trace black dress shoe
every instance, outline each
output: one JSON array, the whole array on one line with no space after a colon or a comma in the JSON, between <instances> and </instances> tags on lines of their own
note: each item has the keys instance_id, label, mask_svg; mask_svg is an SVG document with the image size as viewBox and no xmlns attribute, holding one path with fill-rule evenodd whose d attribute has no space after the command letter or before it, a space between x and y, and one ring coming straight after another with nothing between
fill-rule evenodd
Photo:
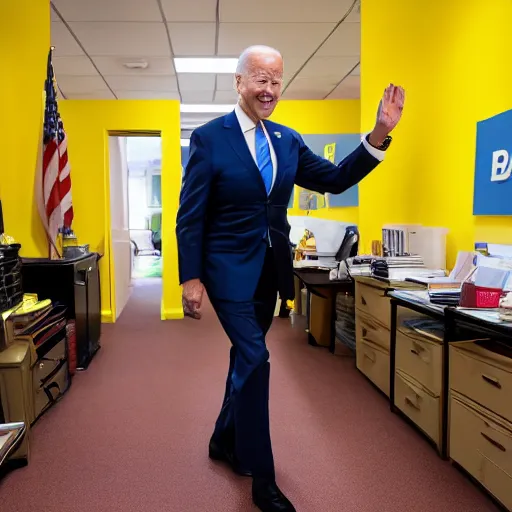
<instances>
[{"instance_id":1,"label":"black dress shoe","mask_svg":"<svg viewBox=\"0 0 512 512\"><path fill-rule=\"evenodd\" d=\"M274 481L254 479L252 489L253 500L254 502L262 512L296 512L296 510L292 504L280 490Z\"/></svg>"},{"instance_id":2,"label":"black dress shoe","mask_svg":"<svg viewBox=\"0 0 512 512\"><path fill-rule=\"evenodd\" d=\"M234 472L239 475L248 477L252 476L251 471L240 466L233 452L229 450L222 446L212 439L209 444L209 455L210 459L217 461L222 461L228 463L231 467Z\"/></svg>"}]
</instances>

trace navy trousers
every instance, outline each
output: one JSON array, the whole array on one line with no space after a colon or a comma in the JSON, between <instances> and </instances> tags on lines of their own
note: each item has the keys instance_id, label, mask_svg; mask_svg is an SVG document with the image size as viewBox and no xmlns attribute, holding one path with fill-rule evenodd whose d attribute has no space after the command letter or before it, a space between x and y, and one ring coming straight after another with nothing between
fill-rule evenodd
<instances>
[{"instance_id":1,"label":"navy trousers","mask_svg":"<svg viewBox=\"0 0 512 512\"><path fill-rule=\"evenodd\" d=\"M269 355L264 338L272 323L277 297L277 277L272 250L268 247L260 279L253 300L245 302L234 302L210 299L224 329L232 344L230 351L230 362L224 398L220 414L216 423L213 437L219 443L232 448L241 466L252 471L253 477L271 479L275 478L274 466L269 427L269 378L270 372Z\"/></svg>"}]
</instances>

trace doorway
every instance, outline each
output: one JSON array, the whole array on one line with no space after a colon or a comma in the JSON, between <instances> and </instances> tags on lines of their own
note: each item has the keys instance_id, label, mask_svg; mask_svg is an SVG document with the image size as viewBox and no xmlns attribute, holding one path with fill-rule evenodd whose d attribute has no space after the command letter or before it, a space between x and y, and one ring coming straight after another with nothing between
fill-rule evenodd
<instances>
[{"instance_id":1,"label":"doorway","mask_svg":"<svg viewBox=\"0 0 512 512\"><path fill-rule=\"evenodd\" d=\"M161 159L162 151L160 133L110 133L109 138L110 169L111 223L112 248L111 259L112 278L111 283L111 295L114 299L112 305L115 319L119 318L129 298L133 286L154 285L156 280L161 287L162 273L162 214Z\"/></svg>"}]
</instances>

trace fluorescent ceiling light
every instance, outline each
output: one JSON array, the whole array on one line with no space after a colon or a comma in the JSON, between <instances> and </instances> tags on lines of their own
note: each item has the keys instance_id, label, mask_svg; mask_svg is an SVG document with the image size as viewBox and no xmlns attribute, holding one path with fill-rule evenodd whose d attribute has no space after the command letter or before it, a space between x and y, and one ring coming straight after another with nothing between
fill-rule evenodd
<instances>
[{"instance_id":1,"label":"fluorescent ceiling light","mask_svg":"<svg viewBox=\"0 0 512 512\"><path fill-rule=\"evenodd\" d=\"M188 147L190 144L190 140L188 139L180 139L180 143L182 147Z\"/></svg>"},{"instance_id":2,"label":"fluorescent ceiling light","mask_svg":"<svg viewBox=\"0 0 512 512\"><path fill-rule=\"evenodd\" d=\"M180 111L183 113L226 113L230 112L234 109L234 105L218 104L180 104Z\"/></svg>"},{"instance_id":3,"label":"fluorescent ceiling light","mask_svg":"<svg viewBox=\"0 0 512 512\"><path fill-rule=\"evenodd\" d=\"M175 58L174 60L177 73L219 73L234 74L237 66L238 59L234 58Z\"/></svg>"}]
</instances>

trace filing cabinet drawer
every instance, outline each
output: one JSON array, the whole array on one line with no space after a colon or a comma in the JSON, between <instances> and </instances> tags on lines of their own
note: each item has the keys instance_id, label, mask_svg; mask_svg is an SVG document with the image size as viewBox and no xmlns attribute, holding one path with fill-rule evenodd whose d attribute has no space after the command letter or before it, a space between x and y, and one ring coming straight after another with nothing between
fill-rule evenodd
<instances>
[{"instance_id":1,"label":"filing cabinet drawer","mask_svg":"<svg viewBox=\"0 0 512 512\"><path fill-rule=\"evenodd\" d=\"M441 393L442 381L442 346L426 338L422 338L418 336L409 336L397 330L396 337L396 368L408 375L428 389L435 397L439 397Z\"/></svg>"},{"instance_id":2,"label":"filing cabinet drawer","mask_svg":"<svg viewBox=\"0 0 512 512\"><path fill-rule=\"evenodd\" d=\"M454 391L451 396L450 419L450 457L467 471L475 478L508 509L512 511L512 424Z\"/></svg>"},{"instance_id":3,"label":"filing cabinet drawer","mask_svg":"<svg viewBox=\"0 0 512 512\"><path fill-rule=\"evenodd\" d=\"M386 328L374 320L372 316L363 311L356 311L355 318L356 316L356 341L363 341L372 343L381 347L389 352L390 342L390 331Z\"/></svg>"},{"instance_id":4,"label":"filing cabinet drawer","mask_svg":"<svg viewBox=\"0 0 512 512\"><path fill-rule=\"evenodd\" d=\"M511 359L474 343L467 344L450 347L450 388L470 398L484 407L512 422L512 363Z\"/></svg>"},{"instance_id":5,"label":"filing cabinet drawer","mask_svg":"<svg viewBox=\"0 0 512 512\"><path fill-rule=\"evenodd\" d=\"M389 366L390 362L389 353L380 347L370 342L364 341L357 341L356 348L356 362L357 368L377 386L381 390L389 397Z\"/></svg>"},{"instance_id":6,"label":"filing cabinet drawer","mask_svg":"<svg viewBox=\"0 0 512 512\"><path fill-rule=\"evenodd\" d=\"M412 379L398 369L395 373L395 405L407 416L429 437L438 445L440 441L441 424L440 403L440 398L434 396L418 382Z\"/></svg>"},{"instance_id":7,"label":"filing cabinet drawer","mask_svg":"<svg viewBox=\"0 0 512 512\"><path fill-rule=\"evenodd\" d=\"M367 285L356 282L355 291L355 305L358 310L366 313L375 319L388 329L390 328L390 299L384 294L386 293L384 289L375 288Z\"/></svg>"}]
</instances>

